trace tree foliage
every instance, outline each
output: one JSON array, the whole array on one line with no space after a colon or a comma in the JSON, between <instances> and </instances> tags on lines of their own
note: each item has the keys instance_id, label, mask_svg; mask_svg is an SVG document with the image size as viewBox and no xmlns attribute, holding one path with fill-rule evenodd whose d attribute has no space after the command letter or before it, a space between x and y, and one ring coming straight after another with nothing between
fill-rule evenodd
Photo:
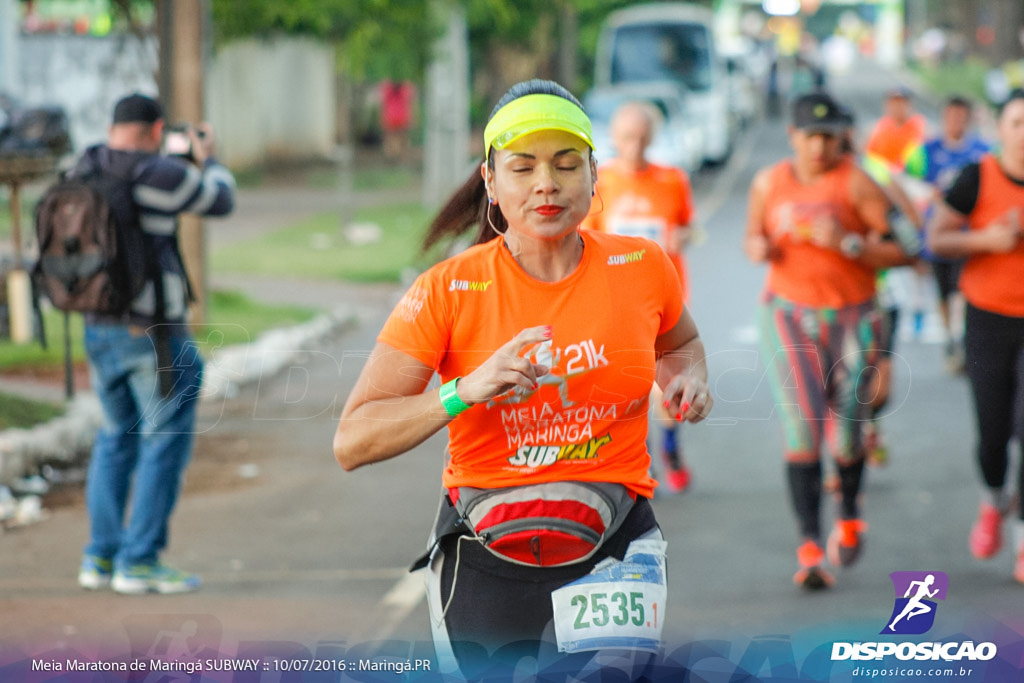
<instances>
[{"instance_id":1,"label":"tree foliage","mask_svg":"<svg viewBox=\"0 0 1024 683\"><path fill-rule=\"evenodd\" d=\"M430 57L430 46L440 34L441 27L434 9L456 4L465 11L474 70L490 76L500 75L495 63L516 53L531 56L524 63L534 63L541 75L554 76L559 40L574 40L581 74L590 74L600 24L610 11L636 3L625 0L212 0L215 36L218 41L279 34L307 35L339 45L342 64L355 78L371 80L384 77L417 79ZM563 35L560 21L567 11L574 13L579 32L567 37Z\"/></svg>"},{"instance_id":2,"label":"tree foliage","mask_svg":"<svg viewBox=\"0 0 1024 683\"><path fill-rule=\"evenodd\" d=\"M418 78L429 56L429 47L440 32L430 15L429 0L261 0L211 0L215 38L219 42L246 37L269 37L275 35L305 35L333 43L337 46L340 66L352 76L360 79L391 78Z\"/></svg>"}]
</instances>

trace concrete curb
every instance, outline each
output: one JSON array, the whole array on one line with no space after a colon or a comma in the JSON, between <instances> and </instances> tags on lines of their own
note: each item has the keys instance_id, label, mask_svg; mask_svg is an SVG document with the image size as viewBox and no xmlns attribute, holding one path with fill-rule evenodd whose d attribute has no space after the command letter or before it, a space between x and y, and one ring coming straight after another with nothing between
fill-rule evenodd
<instances>
[{"instance_id":1,"label":"concrete curb","mask_svg":"<svg viewBox=\"0 0 1024 683\"><path fill-rule=\"evenodd\" d=\"M236 396L242 388L262 378L274 375L308 349L310 344L353 327L358 323L356 315L348 309L339 309L298 325L270 330L258 337L253 343L228 347L215 351L206 362L201 401L215 401ZM0 431L0 486L7 486L21 478L38 473L43 463L55 466L77 464L87 460L96 431L102 423L102 411L98 400L93 392L80 392L69 402L65 414L29 429L11 429Z\"/></svg>"}]
</instances>

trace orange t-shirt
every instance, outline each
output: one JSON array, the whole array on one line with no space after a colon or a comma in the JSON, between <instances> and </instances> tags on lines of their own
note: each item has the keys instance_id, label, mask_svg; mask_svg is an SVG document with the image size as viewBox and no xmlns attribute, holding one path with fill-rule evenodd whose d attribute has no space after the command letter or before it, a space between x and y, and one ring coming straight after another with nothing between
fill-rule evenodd
<instances>
[{"instance_id":1,"label":"orange t-shirt","mask_svg":"<svg viewBox=\"0 0 1024 683\"><path fill-rule=\"evenodd\" d=\"M875 294L876 271L835 251L819 246L809 240L816 220L835 220L847 231L867 235L868 227L857 214L850 195L851 175L856 166L850 159L844 159L838 165L811 184L802 184L796 179L790 160L780 162L769 171L769 187L764 208L765 233L778 251L778 257L770 261L765 290L792 302L812 307L837 308L860 304L871 299Z\"/></svg>"},{"instance_id":2,"label":"orange t-shirt","mask_svg":"<svg viewBox=\"0 0 1024 683\"><path fill-rule=\"evenodd\" d=\"M473 247L429 269L415 281L384 325L377 341L397 348L436 370L444 382L470 373L527 326L552 325L554 339L526 350L532 362L552 367L535 392L514 391L464 411L449 424L451 456L443 475L444 486L492 488L566 480L619 483L642 496L651 498L655 483L648 474L650 459L646 446L649 395L655 375L655 339L676 325L684 308L675 269L659 247L648 240L582 230L585 247L580 265L566 279L552 283L534 280L521 269L499 238Z\"/></svg>"},{"instance_id":3,"label":"orange t-shirt","mask_svg":"<svg viewBox=\"0 0 1024 683\"><path fill-rule=\"evenodd\" d=\"M918 114L910 117L904 124L896 124L888 115L880 118L870 136L865 149L867 153L880 157L896 168L902 170L905 166L908 158L913 151L924 142L926 131L926 122L923 116Z\"/></svg>"},{"instance_id":4,"label":"orange t-shirt","mask_svg":"<svg viewBox=\"0 0 1024 683\"><path fill-rule=\"evenodd\" d=\"M592 203L591 212L584 221L583 227L610 233L645 237L654 241L667 250L671 231L690 224L694 217L693 197L689 179L683 170L651 164L638 173L627 169L616 159L599 167L595 199ZM684 301L688 299L688 285L684 260L679 252L669 254L678 271L683 287Z\"/></svg>"},{"instance_id":5,"label":"orange t-shirt","mask_svg":"<svg viewBox=\"0 0 1024 683\"><path fill-rule=\"evenodd\" d=\"M1024 317L1024 242L1011 251L1003 254L980 254L970 257L965 263L960 280L960 288L966 300L978 308L1005 316ZM1001 169L996 158L988 154L979 163L979 191L974 210L968 215L968 227L972 230L983 229L1016 207L1024 220L1024 188L1010 180Z\"/></svg>"}]
</instances>

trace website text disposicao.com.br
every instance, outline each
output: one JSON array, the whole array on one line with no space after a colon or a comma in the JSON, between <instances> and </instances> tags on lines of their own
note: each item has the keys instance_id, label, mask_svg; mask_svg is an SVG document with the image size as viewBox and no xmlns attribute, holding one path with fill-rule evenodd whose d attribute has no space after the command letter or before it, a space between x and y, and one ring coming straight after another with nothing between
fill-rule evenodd
<instances>
[{"instance_id":1,"label":"website text disposicao.com.br","mask_svg":"<svg viewBox=\"0 0 1024 683\"><path fill-rule=\"evenodd\" d=\"M958 677L970 679L974 668L961 666L920 668L901 666L881 666L877 667L867 666L858 666L851 671L851 677L869 679L878 678L883 679L896 678L901 680L910 677L951 679Z\"/></svg>"},{"instance_id":2,"label":"website text disposicao.com.br","mask_svg":"<svg viewBox=\"0 0 1024 683\"><path fill-rule=\"evenodd\" d=\"M993 643L987 642L976 644L970 641L964 642L924 643L905 642L901 643L833 643L831 660L886 660L873 665L860 665L851 670L851 677L870 679L942 678L947 680L960 678L969 679L974 672L974 667L967 662L988 661L996 657L997 649ZM925 664L930 659L935 664ZM890 657L898 661L893 662Z\"/></svg>"}]
</instances>

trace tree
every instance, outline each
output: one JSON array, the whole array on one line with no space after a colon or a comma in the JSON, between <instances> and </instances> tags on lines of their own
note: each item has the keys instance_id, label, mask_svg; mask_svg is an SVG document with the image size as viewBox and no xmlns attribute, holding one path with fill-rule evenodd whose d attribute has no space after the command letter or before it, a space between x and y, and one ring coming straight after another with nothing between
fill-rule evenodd
<instances>
[{"instance_id":1,"label":"tree","mask_svg":"<svg viewBox=\"0 0 1024 683\"><path fill-rule=\"evenodd\" d=\"M399 79L417 79L421 77L429 56L429 47L441 31L431 16L427 0L264 0L212 0L215 40L220 42L237 38L280 34L312 36L335 45L338 51L339 68L356 80L375 80L387 77Z\"/></svg>"}]
</instances>

